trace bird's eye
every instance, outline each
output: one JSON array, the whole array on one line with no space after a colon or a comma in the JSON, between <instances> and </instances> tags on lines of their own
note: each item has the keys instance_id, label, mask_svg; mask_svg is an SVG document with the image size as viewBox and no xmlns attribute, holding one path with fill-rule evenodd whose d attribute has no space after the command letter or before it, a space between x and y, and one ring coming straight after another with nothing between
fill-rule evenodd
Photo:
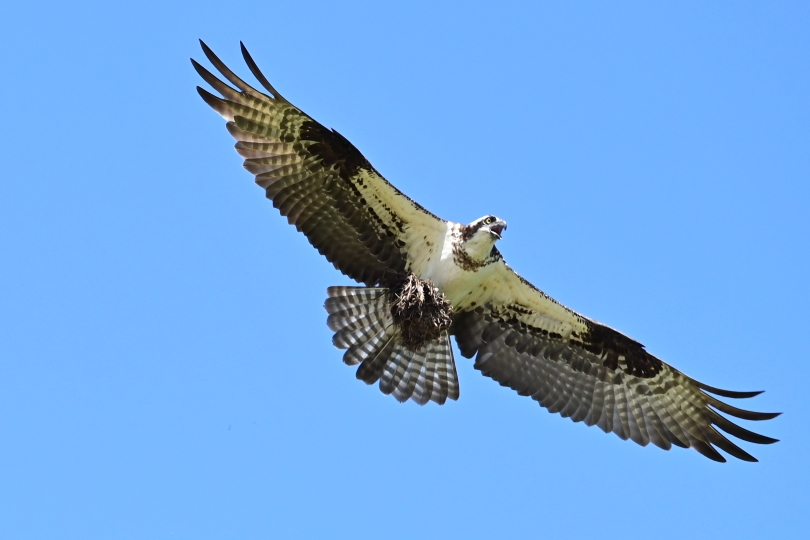
<instances>
[{"instance_id":1,"label":"bird's eye","mask_svg":"<svg viewBox=\"0 0 810 540\"><path fill-rule=\"evenodd\" d=\"M490 224L493 223L494 219L490 216L491 217L487 217L485 221L486 224Z\"/></svg>"}]
</instances>

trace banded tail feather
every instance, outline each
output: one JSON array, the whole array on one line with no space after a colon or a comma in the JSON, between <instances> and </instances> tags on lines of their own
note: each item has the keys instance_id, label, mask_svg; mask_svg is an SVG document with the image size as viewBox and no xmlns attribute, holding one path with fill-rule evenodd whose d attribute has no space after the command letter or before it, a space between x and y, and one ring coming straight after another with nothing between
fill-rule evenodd
<instances>
[{"instance_id":1,"label":"banded tail feather","mask_svg":"<svg viewBox=\"0 0 810 540\"><path fill-rule=\"evenodd\" d=\"M333 343L337 348L346 349L342 360L348 365L358 365L357 378L369 384L379 381L379 388L385 394L391 394L400 402L411 399L422 406L431 400L441 405L449 398L455 400L459 398L459 387L448 330L444 330L437 338L426 342L415 348L407 347L403 340L401 332L392 315L390 290L386 288L336 286L327 288L328 297L324 305L328 315L327 324L334 332Z\"/></svg>"}]
</instances>

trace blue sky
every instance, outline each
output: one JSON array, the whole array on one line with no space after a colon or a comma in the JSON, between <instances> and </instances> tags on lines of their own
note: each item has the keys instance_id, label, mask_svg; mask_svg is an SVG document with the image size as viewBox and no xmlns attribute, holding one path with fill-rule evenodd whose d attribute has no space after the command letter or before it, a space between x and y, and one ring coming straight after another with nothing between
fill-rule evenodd
<instances>
[{"instance_id":1,"label":"blue sky","mask_svg":"<svg viewBox=\"0 0 810 540\"><path fill-rule=\"evenodd\" d=\"M0 529L4 538L466 538L523 537L721 538L802 537L808 528L807 341L810 262L810 7L804 2L509 3L199 2L15 3L5 6L0 39L4 117L0 195ZM249 77L237 47L243 39L267 76L285 96L315 118L345 135L399 188L445 219L467 222L492 212L510 222L501 249L511 266L553 297L640 340L653 353L703 382L736 390L768 390L744 406L785 415L752 428L783 441L767 447L741 443L762 462L715 464L693 451L643 448L553 415L482 376L457 354L462 399L441 407L400 404L357 381L331 342L322 306L327 285L348 284L272 207L241 165L221 119L198 98L189 57L204 60L196 39L202 38L237 72Z\"/></svg>"}]
</instances>

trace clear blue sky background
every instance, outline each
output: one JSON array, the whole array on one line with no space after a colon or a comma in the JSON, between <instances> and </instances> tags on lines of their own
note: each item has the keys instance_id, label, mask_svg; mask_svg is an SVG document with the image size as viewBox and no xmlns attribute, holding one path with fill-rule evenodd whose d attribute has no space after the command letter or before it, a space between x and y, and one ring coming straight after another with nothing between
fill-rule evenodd
<instances>
[{"instance_id":1,"label":"clear blue sky background","mask_svg":"<svg viewBox=\"0 0 810 540\"><path fill-rule=\"evenodd\" d=\"M0 537L18 539L490 538L517 537L726 538L803 537L808 528L808 398L810 271L810 5L806 2L712 2L442 3L262 2L8 3L0 21L3 121L0 194ZM443 218L466 222L492 212L510 222L501 249L512 266L559 301L625 332L685 372L716 387L768 391L745 406L786 412L778 420L746 426L783 440L769 447L741 443L762 462L715 464L691 450L643 448L553 415L482 376L458 356L462 399L444 406L401 404L358 382L332 346L322 307L326 286L349 283L278 215L242 166L221 119L197 97L190 55L202 61L198 37L247 78L237 43L243 39L273 84L310 115L347 136L397 186Z\"/></svg>"}]
</instances>

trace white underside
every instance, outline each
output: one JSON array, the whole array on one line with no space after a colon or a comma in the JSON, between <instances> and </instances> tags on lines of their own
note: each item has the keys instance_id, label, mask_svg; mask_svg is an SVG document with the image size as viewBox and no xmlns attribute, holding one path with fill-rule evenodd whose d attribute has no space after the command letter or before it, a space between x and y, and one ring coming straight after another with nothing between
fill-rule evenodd
<instances>
[{"instance_id":1,"label":"white underside","mask_svg":"<svg viewBox=\"0 0 810 540\"><path fill-rule=\"evenodd\" d=\"M411 270L422 279L429 279L438 287L456 309L469 307L472 302L480 302L482 293L486 293L486 287L481 287L482 283L489 277L493 270L493 265L483 267L474 271L464 270L456 264L453 249L459 225L448 221L443 235L437 235L432 239L426 239L425 243L428 249L424 250L419 250L420 256L412 262Z\"/></svg>"}]
</instances>

